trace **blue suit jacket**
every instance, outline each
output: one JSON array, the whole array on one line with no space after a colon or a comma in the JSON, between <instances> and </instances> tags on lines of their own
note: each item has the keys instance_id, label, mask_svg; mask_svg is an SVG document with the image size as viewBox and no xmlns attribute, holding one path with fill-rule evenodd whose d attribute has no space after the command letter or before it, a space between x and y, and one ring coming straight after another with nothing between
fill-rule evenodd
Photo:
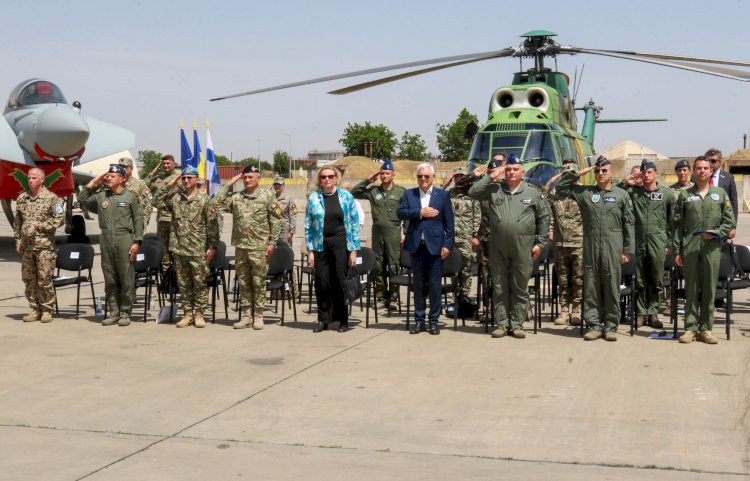
<instances>
[{"instance_id":1,"label":"blue suit jacket","mask_svg":"<svg viewBox=\"0 0 750 481\"><path fill-rule=\"evenodd\" d=\"M454 220L450 196L448 191L434 187L428 206L438 210L439 215L433 218L420 218L421 207L419 187L406 190L397 212L398 218L409 221L404 248L412 254L417 251L423 233L427 249L432 255L439 255L443 247L452 250L454 246Z\"/></svg>"}]
</instances>

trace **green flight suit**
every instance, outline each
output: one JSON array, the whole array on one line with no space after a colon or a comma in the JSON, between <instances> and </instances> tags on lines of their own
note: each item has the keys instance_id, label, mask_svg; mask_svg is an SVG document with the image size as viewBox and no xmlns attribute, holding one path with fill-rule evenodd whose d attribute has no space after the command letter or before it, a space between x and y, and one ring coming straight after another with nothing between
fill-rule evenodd
<instances>
[{"instance_id":1,"label":"green flight suit","mask_svg":"<svg viewBox=\"0 0 750 481\"><path fill-rule=\"evenodd\" d=\"M613 185L610 189L601 189L596 185L591 186L577 185L579 177L575 172L567 171L562 176L556 188L560 192L571 192L580 208L584 229L584 245L583 249L584 265L584 319L593 331L616 331L620 317L620 306L621 258L623 254L634 255L634 236L632 203L627 192Z\"/></svg>"},{"instance_id":2,"label":"green flight suit","mask_svg":"<svg viewBox=\"0 0 750 481\"><path fill-rule=\"evenodd\" d=\"M136 195L126 189L118 194L107 189L97 193L86 186L78 196L79 203L88 210L97 214L101 233L100 242L102 271L103 271L108 309L111 317L130 317L135 295L135 276L134 265L130 260L129 253L131 246L143 240L143 218L141 206Z\"/></svg>"},{"instance_id":3,"label":"green flight suit","mask_svg":"<svg viewBox=\"0 0 750 481\"><path fill-rule=\"evenodd\" d=\"M720 262L722 239L706 239L694 233L709 230L716 230L724 239L736 225L732 206L728 194L719 187L709 186L707 193L702 198L696 185L680 192L675 207L672 241L675 254L682 257L685 282L685 331L711 331L714 319L714 300Z\"/></svg>"},{"instance_id":4,"label":"green flight suit","mask_svg":"<svg viewBox=\"0 0 750 481\"><path fill-rule=\"evenodd\" d=\"M398 287L394 286L389 287L387 281L390 276L398 273L399 265L402 232L406 230L405 223L399 219L396 213L405 192L405 188L394 184L390 190L386 190L380 185L370 185L366 179L355 185L351 190L351 194L356 199L369 201L373 220L371 245L375 255L375 265L373 269L376 296L378 301L396 300Z\"/></svg>"},{"instance_id":5,"label":"green flight suit","mask_svg":"<svg viewBox=\"0 0 750 481\"><path fill-rule=\"evenodd\" d=\"M476 200L489 200L489 264L493 282L493 308L498 326L509 330L520 329L527 317L528 303L528 283L533 269L532 250L534 246L544 247L549 229L549 210L537 189L523 182L512 192L506 182L494 183L488 175L473 184L468 195Z\"/></svg>"},{"instance_id":6,"label":"green flight suit","mask_svg":"<svg viewBox=\"0 0 750 481\"><path fill-rule=\"evenodd\" d=\"M630 186L624 184L618 185L630 195L634 211L636 242L635 250L636 260L636 315L658 315L663 293L664 281L664 264L666 256L666 248L670 247L671 225L675 198L671 189L657 184L656 190L646 191L644 187Z\"/></svg>"}]
</instances>

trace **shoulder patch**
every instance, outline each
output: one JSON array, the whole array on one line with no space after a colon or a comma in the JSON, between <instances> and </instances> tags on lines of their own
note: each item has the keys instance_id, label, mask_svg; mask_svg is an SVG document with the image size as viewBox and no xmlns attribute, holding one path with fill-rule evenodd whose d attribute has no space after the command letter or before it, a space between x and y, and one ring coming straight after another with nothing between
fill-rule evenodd
<instances>
[{"instance_id":1,"label":"shoulder patch","mask_svg":"<svg viewBox=\"0 0 750 481\"><path fill-rule=\"evenodd\" d=\"M719 196L716 192L710 194L711 199L715 201L719 201Z\"/></svg>"},{"instance_id":2,"label":"shoulder patch","mask_svg":"<svg viewBox=\"0 0 750 481\"><path fill-rule=\"evenodd\" d=\"M274 201L275 202L272 202L269 208L270 212L277 217L281 217L282 213L282 211L281 207L278 202Z\"/></svg>"},{"instance_id":3,"label":"shoulder patch","mask_svg":"<svg viewBox=\"0 0 750 481\"><path fill-rule=\"evenodd\" d=\"M56 203L54 207L54 212L59 215L63 213L63 209L61 204L60 203Z\"/></svg>"}]
</instances>

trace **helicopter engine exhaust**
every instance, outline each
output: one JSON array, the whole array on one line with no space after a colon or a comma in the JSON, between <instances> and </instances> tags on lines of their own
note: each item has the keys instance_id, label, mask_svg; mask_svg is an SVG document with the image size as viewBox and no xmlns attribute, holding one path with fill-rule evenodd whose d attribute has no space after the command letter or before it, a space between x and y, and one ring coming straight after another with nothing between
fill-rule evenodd
<instances>
[{"instance_id":1,"label":"helicopter engine exhaust","mask_svg":"<svg viewBox=\"0 0 750 481\"><path fill-rule=\"evenodd\" d=\"M527 88L515 89L506 87L498 89L493 95L491 99L491 111L494 112L505 109L532 108L545 112L548 110L550 103L549 94L542 88L532 86Z\"/></svg>"}]
</instances>

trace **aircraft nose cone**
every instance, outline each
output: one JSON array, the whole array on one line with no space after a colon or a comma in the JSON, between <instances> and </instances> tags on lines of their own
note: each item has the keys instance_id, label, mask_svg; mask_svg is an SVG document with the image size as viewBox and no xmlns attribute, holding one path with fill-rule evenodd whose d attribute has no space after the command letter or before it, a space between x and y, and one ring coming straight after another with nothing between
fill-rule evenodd
<instances>
[{"instance_id":1,"label":"aircraft nose cone","mask_svg":"<svg viewBox=\"0 0 750 481\"><path fill-rule=\"evenodd\" d=\"M66 105L59 105L45 110L37 118L35 126L36 142L45 153L58 157L64 157L72 155L80 151L85 145L88 139L90 131L88 125L79 112Z\"/></svg>"}]
</instances>

